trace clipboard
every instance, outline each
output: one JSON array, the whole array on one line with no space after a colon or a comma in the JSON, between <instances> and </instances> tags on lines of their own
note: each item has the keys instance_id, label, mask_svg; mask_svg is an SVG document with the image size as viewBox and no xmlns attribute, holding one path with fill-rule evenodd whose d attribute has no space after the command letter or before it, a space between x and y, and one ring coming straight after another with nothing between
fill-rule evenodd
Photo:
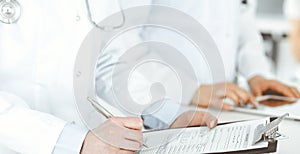
<instances>
[{"instance_id":1,"label":"clipboard","mask_svg":"<svg viewBox=\"0 0 300 154\"><path fill-rule=\"evenodd\" d=\"M277 150L277 139L283 135L279 133L278 124L289 114L285 114L279 117L270 117L270 122L267 124L260 127L257 126L255 130L255 136L252 144L254 144L259 141L263 140L269 143L267 147L252 149L248 149L236 151L229 151L217 152L217 153L236 154L246 154L244 153L250 154L267 153L276 152ZM219 125L231 124L234 123L247 121L249 120L241 120L243 121L238 121L222 123L218 124ZM151 130L145 132L153 132L162 130L166 130L165 129L161 129L159 130ZM179 128L170 128L173 129L181 129ZM194 127L200 127L198 126L191 126Z\"/></svg>"},{"instance_id":2,"label":"clipboard","mask_svg":"<svg viewBox=\"0 0 300 154\"><path fill-rule=\"evenodd\" d=\"M260 148L248 150L233 151L223 152L221 153L224 154L222 153L229 154L254 154L269 153L273 153L277 151L277 145L278 141L276 140L273 142L268 142L268 147L264 148ZM235 122L221 123L217 125L231 124L230 123L240 122L242 121L233 121ZM271 122L277 118L275 117L271 117L270 119L270 123ZM221 154L219 153L209 153L212 154ZM278 131L278 128L277 129Z\"/></svg>"}]
</instances>

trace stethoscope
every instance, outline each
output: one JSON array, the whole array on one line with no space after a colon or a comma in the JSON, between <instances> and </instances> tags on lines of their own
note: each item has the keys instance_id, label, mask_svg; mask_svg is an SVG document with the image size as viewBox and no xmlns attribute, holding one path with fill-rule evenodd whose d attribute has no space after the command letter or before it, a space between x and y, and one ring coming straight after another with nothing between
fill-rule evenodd
<instances>
[{"instance_id":1,"label":"stethoscope","mask_svg":"<svg viewBox=\"0 0 300 154\"><path fill-rule=\"evenodd\" d=\"M17 22L21 15L21 7L19 3L15 0L0 0L0 21L3 23L7 24L11 24Z\"/></svg>"},{"instance_id":2,"label":"stethoscope","mask_svg":"<svg viewBox=\"0 0 300 154\"><path fill-rule=\"evenodd\" d=\"M21 7L17 0L0 0L0 21L6 24L10 24L15 23L17 22L21 15ZM93 18L90 7L89 0L85 0L87 11L88 16L88 20L96 27L102 30L114 30L122 27L125 23L125 15L123 9L121 5L120 0L117 0L121 13L122 18L120 24L116 25L109 25L101 26L96 23Z\"/></svg>"},{"instance_id":3,"label":"stethoscope","mask_svg":"<svg viewBox=\"0 0 300 154\"><path fill-rule=\"evenodd\" d=\"M101 26L96 23L93 18L90 7L89 0L85 0L87 9L88 16L88 20L96 27L102 30L106 31L115 30L120 28L124 26L126 18L125 20L125 14L120 2L120 0L117 0L118 5L121 13L122 18L120 24L114 25L109 25Z\"/></svg>"}]
</instances>

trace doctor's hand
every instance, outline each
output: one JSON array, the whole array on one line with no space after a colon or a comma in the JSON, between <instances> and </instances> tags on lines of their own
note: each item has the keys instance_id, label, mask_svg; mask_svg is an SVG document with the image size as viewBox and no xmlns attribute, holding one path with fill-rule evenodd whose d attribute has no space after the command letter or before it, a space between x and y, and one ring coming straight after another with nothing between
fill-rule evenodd
<instances>
[{"instance_id":1,"label":"doctor's hand","mask_svg":"<svg viewBox=\"0 0 300 154\"><path fill-rule=\"evenodd\" d=\"M224 83L220 83L212 85L201 85L198 89L192 100L192 104L198 106L207 108L207 107L211 106L224 109L225 110L233 110L234 108L230 104L224 103L223 104L223 99L228 98L229 98L234 102L236 106L240 106L242 104L240 103L245 104L250 103L257 107L258 103L255 101L254 96L245 90L237 86L236 84L228 82L222 82Z\"/></svg>"},{"instance_id":2,"label":"doctor's hand","mask_svg":"<svg viewBox=\"0 0 300 154\"><path fill-rule=\"evenodd\" d=\"M182 114L174 121L170 127L173 128L182 128L192 126L207 125L209 129L210 128L214 128L217 124L217 120L215 117L210 114L206 112L200 111L187 111Z\"/></svg>"},{"instance_id":3,"label":"doctor's hand","mask_svg":"<svg viewBox=\"0 0 300 154\"><path fill-rule=\"evenodd\" d=\"M300 94L297 88L286 85L278 81L274 80L269 80L264 78L264 77L257 75L248 80L248 83L250 88L252 92L255 96L259 96L263 95L266 91L270 90L274 92L284 96L296 98L300 98Z\"/></svg>"},{"instance_id":4,"label":"doctor's hand","mask_svg":"<svg viewBox=\"0 0 300 154\"><path fill-rule=\"evenodd\" d=\"M141 131L143 124L142 119L133 117L123 118L119 117L115 117L109 119L99 126L88 133L85 139L81 150L81 154L88 154L111 153L113 154L118 153L128 153L132 154L141 148L143 141L143 136Z\"/></svg>"}]
</instances>

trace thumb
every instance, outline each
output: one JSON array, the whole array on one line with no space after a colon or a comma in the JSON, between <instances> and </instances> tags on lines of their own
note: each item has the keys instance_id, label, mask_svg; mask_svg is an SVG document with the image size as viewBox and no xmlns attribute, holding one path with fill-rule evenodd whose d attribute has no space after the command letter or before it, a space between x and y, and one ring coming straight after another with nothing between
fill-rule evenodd
<instances>
[{"instance_id":1,"label":"thumb","mask_svg":"<svg viewBox=\"0 0 300 154\"><path fill-rule=\"evenodd\" d=\"M262 94L262 92L261 88L260 88L257 86L251 89L251 90L254 96L261 96Z\"/></svg>"},{"instance_id":2,"label":"thumb","mask_svg":"<svg viewBox=\"0 0 300 154\"><path fill-rule=\"evenodd\" d=\"M211 101L214 103L210 106L212 106L217 109L220 109L228 111L232 111L234 109L233 106L228 104L229 103L224 102L224 99L217 99L219 100Z\"/></svg>"},{"instance_id":3,"label":"thumb","mask_svg":"<svg viewBox=\"0 0 300 154\"><path fill-rule=\"evenodd\" d=\"M222 101L224 100L220 100L216 102L215 105L217 108L228 111L233 111L234 109L235 108L231 105L224 102Z\"/></svg>"},{"instance_id":4,"label":"thumb","mask_svg":"<svg viewBox=\"0 0 300 154\"><path fill-rule=\"evenodd\" d=\"M223 102L222 107L223 110L232 111L234 110L234 107L232 105L225 103L224 104Z\"/></svg>"},{"instance_id":5,"label":"thumb","mask_svg":"<svg viewBox=\"0 0 300 154\"><path fill-rule=\"evenodd\" d=\"M256 101L254 96L252 95L251 94L249 99L250 103L252 103L255 108L257 108L259 105L260 104Z\"/></svg>"},{"instance_id":6,"label":"thumb","mask_svg":"<svg viewBox=\"0 0 300 154\"><path fill-rule=\"evenodd\" d=\"M189 123L189 126L197 126L206 124L208 127L209 128L214 128L217 124L217 118L214 117L214 116L207 112L199 111L193 111L191 112L193 117Z\"/></svg>"},{"instance_id":7,"label":"thumb","mask_svg":"<svg viewBox=\"0 0 300 154\"><path fill-rule=\"evenodd\" d=\"M210 129L215 127L217 125L217 121L218 121L216 117L212 116L210 113L206 113L204 118L205 124L209 127L207 128L211 128Z\"/></svg>"}]
</instances>

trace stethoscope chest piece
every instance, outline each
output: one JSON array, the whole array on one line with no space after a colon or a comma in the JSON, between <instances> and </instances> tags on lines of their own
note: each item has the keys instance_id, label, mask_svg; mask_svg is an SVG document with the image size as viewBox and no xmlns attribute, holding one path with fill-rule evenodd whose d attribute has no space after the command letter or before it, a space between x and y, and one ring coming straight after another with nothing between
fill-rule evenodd
<instances>
[{"instance_id":1,"label":"stethoscope chest piece","mask_svg":"<svg viewBox=\"0 0 300 154\"><path fill-rule=\"evenodd\" d=\"M0 0L0 21L6 24L11 24L17 22L20 17L21 13L21 8L19 3L15 0Z\"/></svg>"}]
</instances>

